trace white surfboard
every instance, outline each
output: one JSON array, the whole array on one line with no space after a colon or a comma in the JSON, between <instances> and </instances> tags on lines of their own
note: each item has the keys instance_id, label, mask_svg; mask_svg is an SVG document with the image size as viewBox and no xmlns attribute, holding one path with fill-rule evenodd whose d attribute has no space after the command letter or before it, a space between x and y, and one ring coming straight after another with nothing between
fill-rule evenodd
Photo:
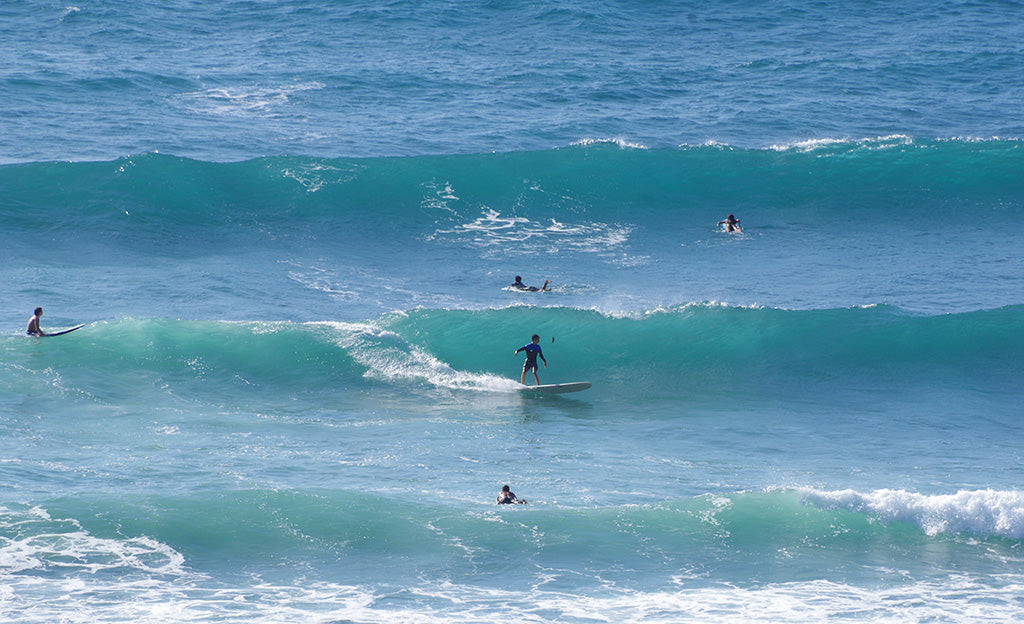
<instances>
[{"instance_id":1,"label":"white surfboard","mask_svg":"<svg viewBox=\"0 0 1024 624\"><path fill-rule=\"evenodd\" d=\"M79 325L66 329L60 331L50 332L42 335L42 337L47 337L63 335L77 330L87 325L87 322Z\"/></svg>"},{"instance_id":2,"label":"white surfboard","mask_svg":"<svg viewBox=\"0 0 1024 624\"><path fill-rule=\"evenodd\" d=\"M519 390L525 392L552 393L563 393L576 392L588 389L593 385L589 382L568 382L570 383L553 384L526 386L522 386Z\"/></svg>"}]
</instances>

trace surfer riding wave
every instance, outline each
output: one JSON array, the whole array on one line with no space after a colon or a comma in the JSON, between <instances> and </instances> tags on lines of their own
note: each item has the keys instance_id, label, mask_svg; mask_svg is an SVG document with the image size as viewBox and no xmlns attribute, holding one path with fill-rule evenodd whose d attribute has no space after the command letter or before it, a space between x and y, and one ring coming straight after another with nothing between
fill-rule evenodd
<instances>
[{"instance_id":1,"label":"surfer riding wave","mask_svg":"<svg viewBox=\"0 0 1024 624\"><path fill-rule=\"evenodd\" d=\"M534 333L531 338L531 342L518 349L513 354L517 356L522 351L526 351L526 358L521 377L520 383L525 385L526 373L532 370L537 386L540 384L537 372L538 367L537 360L538 355L544 363L544 367L547 368L547 363L540 346L539 347L540 336Z\"/></svg>"}]
</instances>

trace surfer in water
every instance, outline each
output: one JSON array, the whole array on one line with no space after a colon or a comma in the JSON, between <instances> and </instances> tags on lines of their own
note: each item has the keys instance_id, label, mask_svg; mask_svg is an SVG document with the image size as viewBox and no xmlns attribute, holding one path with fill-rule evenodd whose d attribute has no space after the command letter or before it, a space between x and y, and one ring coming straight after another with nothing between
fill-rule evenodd
<instances>
[{"instance_id":1,"label":"surfer in water","mask_svg":"<svg viewBox=\"0 0 1024 624\"><path fill-rule=\"evenodd\" d=\"M543 355L539 342L540 338L538 334L533 334L530 343L518 349L513 354L517 356L522 351L526 350L526 360L524 365L520 383L524 385L527 372L532 370L537 385L540 385L537 372L538 366L537 359L538 355L544 363L544 367L547 367L546 359Z\"/></svg>"},{"instance_id":2,"label":"surfer in water","mask_svg":"<svg viewBox=\"0 0 1024 624\"><path fill-rule=\"evenodd\" d=\"M551 289L547 286L550 284L550 280L546 280L541 288L538 288L534 286L528 286L523 283L521 276L515 276L514 282L508 287L516 290L532 292L550 291Z\"/></svg>"},{"instance_id":3,"label":"surfer in water","mask_svg":"<svg viewBox=\"0 0 1024 624\"><path fill-rule=\"evenodd\" d=\"M497 497L497 504L526 504L528 501L518 499L515 494L510 491L510 486L505 484Z\"/></svg>"},{"instance_id":4,"label":"surfer in water","mask_svg":"<svg viewBox=\"0 0 1024 624\"><path fill-rule=\"evenodd\" d=\"M725 226L725 232L732 232L741 233L740 220L735 218L733 214L729 214L725 220L718 222L717 226Z\"/></svg>"},{"instance_id":5,"label":"surfer in water","mask_svg":"<svg viewBox=\"0 0 1024 624\"><path fill-rule=\"evenodd\" d=\"M46 336L45 332L40 328L40 318L43 313L43 308L39 307L34 309L34 314L29 321L27 327L27 334L33 336Z\"/></svg>"}]
</instances>

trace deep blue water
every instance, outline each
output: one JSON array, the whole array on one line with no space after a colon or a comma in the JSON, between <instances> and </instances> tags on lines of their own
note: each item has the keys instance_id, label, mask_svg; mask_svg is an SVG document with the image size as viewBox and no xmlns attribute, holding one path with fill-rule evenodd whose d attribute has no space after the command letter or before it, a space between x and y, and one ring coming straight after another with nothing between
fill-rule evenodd
<instances>
[{"instance_id":1,"label":"deep blue water","mask_svg":"<svg viewBox=\"0 0 1024 624\"><path fill-rule=\"evenodd\" d=\"M1024 135L1021 6L1019 2L744 2L369 2L275 1L177 2L153 7L125 1L76 3L18 0L0 7L4 48L0 53L5 104L3 161L101 160L156 151L206 160L243 160L262 155L349 157L548 150L586 139L616 139L660 149L716 142L745 147L784 145L811 139L860 138L902 134L920 138L1018 138Z\"/></svg>"}]
</instances>

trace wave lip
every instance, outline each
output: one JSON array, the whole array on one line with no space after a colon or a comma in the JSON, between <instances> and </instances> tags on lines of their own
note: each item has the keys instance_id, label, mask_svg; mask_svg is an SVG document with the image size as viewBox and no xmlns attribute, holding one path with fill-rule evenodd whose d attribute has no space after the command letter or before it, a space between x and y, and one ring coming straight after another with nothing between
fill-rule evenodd
<instances>
[{"instance_id":1,"label":"wave lip","mask_svg":"<svg viewBox=\"0 0 1024 624\"><path fill-rule=\"evenodd\" d=\"M1017 540L1024 539L1024 491L976 490L961 490L954 494L938 495L926 495L903 490L883 489L867 493L861 493L850 489L837 491L822 491L802 488L799 492L802 503L825 509L843 509L860 513L885 524L906 523L920 527L929 536L964 533L984 537L991 536Z\"/></svg>"},{"instance_id":2,"label":"wave lip","mask_svg":"<svg viewBox=\"0 0 1024 624\"><path fill-rule=\"evenodd\" d=\"M380 379L385 381L404 380L414 380L445 388L497 392L511 392L520 386L512 380L485 373L475 373L456 369L422 349L410 343L397 333L368 324L359 324L335 322L313 324L329 327L337 332L337 344L348 352L352 358L366 369L363 377Z\"/></svg>"},{"instance_id":3,"label":"wave lip","mask_svg":"<svg viewBox=\"0 0 1024 624\"><path fill-rule=\"evenodd\" d=\"M642 143L630 141L625 138L585 138L572 142L572 146L587 146L607 144L615 145L623 149L632 149L645 150L649 148Z\"/></svg>"}]
</instances>

